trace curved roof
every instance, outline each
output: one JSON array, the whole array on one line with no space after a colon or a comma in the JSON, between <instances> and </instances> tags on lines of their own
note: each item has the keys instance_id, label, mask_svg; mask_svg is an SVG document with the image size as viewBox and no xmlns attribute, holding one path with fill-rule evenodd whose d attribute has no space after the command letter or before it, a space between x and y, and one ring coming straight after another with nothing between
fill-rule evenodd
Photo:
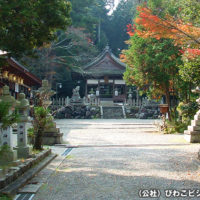
<instances>
[{"instance_id":1,"label":"curved roof","mask_svg":"<svg viewBox=\"0 0 200 200\"><path fill-rule=\"evenodd\" d=\"M91 62L83 67L84 74L87 75L97 76L102 75L122 75L124 72L126 68L126 65L119 60L111 51L109 47L107 46L102 53L98 56Z\"/></svg>"},{"instance_id":2,"label":"curved roof","mask_svg":"<svg viewBox=\"0 0 200 200\"><path fill-rule=\"evenodd\" d=\"M9 65L7 66L6 66L5 70L7 70L11 71L15 74L20 76L24 78L24 81L26 85L31 86L41 86L42 82L40 79L33 74L26 68L13 58L11 57L12 58L8 58L7 61Z\"/></svg>"}]
</instances>

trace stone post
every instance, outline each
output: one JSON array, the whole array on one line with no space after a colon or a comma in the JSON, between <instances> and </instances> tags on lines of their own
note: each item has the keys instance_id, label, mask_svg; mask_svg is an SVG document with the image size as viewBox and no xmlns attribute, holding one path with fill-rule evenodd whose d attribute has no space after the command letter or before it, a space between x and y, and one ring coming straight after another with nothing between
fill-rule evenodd
<instances>
[{"instance_id":1,"label":"stone post","mask_svg":"<svg viewBox=\"0 0 200 200\"><path fill-rule=\"evenodd\" d=\"M27 122L29 121L28 118L28 111L30 107L29 102L26 98L25 100L25 95L24 93L20 93L18 99L19 102L17 107L18 107L19 112L20 116L20 120L17 126L17 146L15 149L17 150L18 158L28 158L30 155L30 149L27 145L27 124L28 126Z\"/></svg>"},{"instance_id":2,"label":"stone post","mask_svg":"<svg viewBox=\"0 0 200 200\"><path fill-rule=\"evenodd\" d=\"M131 87L128 92L128 105L131 106L132 106L132 92Z\"/></svg>"},{"instance_id":3,"label":"stone post","mask_svg":"<svg viewBox=\"0 0 200 200\"><path fill-rule=\"evenodd\" d=\"M1 123L0 126L0 134L1 146L6 145L8 145L10 149L10 150L7 154L7 156L6 161L9 162L15 161L17 158L17 152L12 148L14 147L12 135L13 131L11 126L10 126L5 129L1 129ZM4 86L3 89L3 93L1 97L0 96L0 101L3 101L8 103L11 107L9 114L13 113L12 112L12 106L13 108L16 104L16 100L10 95L9 88L8 86Z\"/></svg>"},{"instance_id":4,"label":"stone post","mask_svg":"<svg viewBox=\"0 0 200 200\"><path fill-rule=\"evenodd\" d=\"M83 97L83 104L86 105L87 104L86 99L86 97Z\"/></svg>"},{"instance_id":5,"label":"stone post","mask_svg":"<svg viewBox=\"0 0 200 200\"><path fill-rule=\"evenodd\" d=\"M67 96L66 101L66 106L68 106L70 102L70 100L69 96Z\"/></svg>"}]
</instances>

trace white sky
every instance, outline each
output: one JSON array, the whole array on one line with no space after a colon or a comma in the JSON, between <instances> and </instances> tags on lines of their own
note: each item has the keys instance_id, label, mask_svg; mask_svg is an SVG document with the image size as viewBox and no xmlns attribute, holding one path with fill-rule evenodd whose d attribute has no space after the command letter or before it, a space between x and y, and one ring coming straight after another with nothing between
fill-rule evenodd
<instances>
[{"instance_id":1,"label":"white sky","mask_svg":"<svg viewBox=\"0 0 200 200\"><path fill-rule=\"evenodd\" d=\"M120 0L115 0L115 6L116 8Z\"/></svg>"},{"instance_id":2,"label":"white sky","mask_svg":"<svg viewBox=\"0 0 200 200\"><path fill-rule=\"evenodd\" d=\"M115 5L114 10L115 10L117 6L120 1L121 0L114 0ZM113 11L112 9L108 14L109 15L111 15Z\"/></svg>"}]
</instances>

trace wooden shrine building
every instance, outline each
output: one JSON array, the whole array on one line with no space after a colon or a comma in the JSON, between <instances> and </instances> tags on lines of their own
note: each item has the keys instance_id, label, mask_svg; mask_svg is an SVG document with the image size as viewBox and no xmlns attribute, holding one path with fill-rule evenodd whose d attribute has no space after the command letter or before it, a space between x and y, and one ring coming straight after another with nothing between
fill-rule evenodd
<instances>
[{"instance_id":1,"label":"wooden shrine building","mask_svg":"<svg viewBox=\"0 0 200 200\"><path fill-rule=\"evenodd\" d=\"M2 87L5 85L9 86L11 95L15 97L16 99L18 96L18 94L22 92L25 93L26 97L29 98L31 97L31 93L32 89L36 89L40 87L42 83L42 81L37 77L31 73L30 73L28 69L27 69L13 58L9 58L6 60L6 64L1 68L0 85L0 93L2 93Z\"/></svg>"},{"instance_id":2,"label":"wooden shrine building","mask_svg":"<svg viewBox=\"0 0 200 200\"><path fill-rule=\"evenodd\" d=\"M90 63L83 68L84 72L84 78L86 82L85 87L85 96L89 95L91 90L94 90L94 92L98 91L100 99L113 100L114 102L118 102L123 101L126 99L126 87L125 82L123 79L123 73L125 72L126 66L126 65L119 60L111 51L109 47L107 46L101 54L95 59Z\"/></svg>"}]
</instances>

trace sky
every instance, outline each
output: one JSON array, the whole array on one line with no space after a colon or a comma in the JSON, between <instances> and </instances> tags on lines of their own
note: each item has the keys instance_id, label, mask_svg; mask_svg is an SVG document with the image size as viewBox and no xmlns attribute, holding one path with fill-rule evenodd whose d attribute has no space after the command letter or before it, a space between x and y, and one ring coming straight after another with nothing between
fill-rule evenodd
<instances>
[{"instance_id":1,"label":"sky","mask_svg":"<svg viewBox=\"0 0 200 200\"><path fill-rule=\"evenodd\" d=\"M114 0L115 5L114 10L115 10L120 0ZM111 15L113 11L112 9L108 14L109 15Z\"/></svg>"},{"instance_id":2,"label":"sky","mask_svg":"<svg viewBox=\"0 0 200 200\"><path fill-rule=\"evenodd\" d=\"M115 6L116 8L120 0L115 0Z\"/></svg>"}]
</instances>

